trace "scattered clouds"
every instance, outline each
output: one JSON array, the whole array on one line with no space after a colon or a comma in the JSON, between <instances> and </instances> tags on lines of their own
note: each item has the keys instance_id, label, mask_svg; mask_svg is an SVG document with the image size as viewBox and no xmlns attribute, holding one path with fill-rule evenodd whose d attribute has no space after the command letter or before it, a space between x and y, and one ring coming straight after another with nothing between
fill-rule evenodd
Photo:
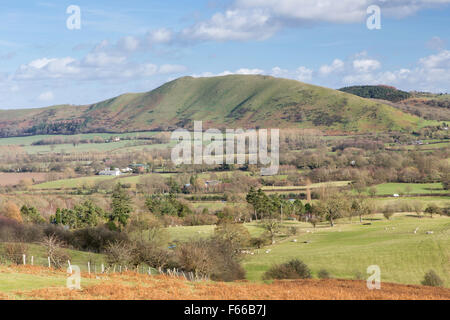
<instances>
[{"instance_id":1,"label":"scattered clouds","mask_svg":"<svg viewBox=\"0 0 450 320\"><path fill-rule=\"evenodd\" d=\"M344 68L344 63L343 61L339 59L335 59L332 63L331 65L322 65L319 70L319 72L320 74L325 76L333 73L342 71Z\"/></svg>"},{"instance_id":2,"label":"scattered clouds","mask_svg":"<svg viewBox=\"0 0 450 320\"><path fill-rule=\"evenodd\" d=\"M366 73L379 69L381 67L381 63L379 61L372 59L359 59L353 61L353 67L357 72L361 72Z\"/></svg>"},{"instance_id":3,"label":"scattered clouds","mask_svg":"<svg viewBox=\"0 0 450 320\"><path fill-rule=\"evenodd\" d=\"M45 102L49 102L53 100L54 99L54 95L52 91L47 91L40 94L37 99L40 101Z\"/></svg>"},{"instance_id":4,"label":"scattered clouds","mask_svg":"<svg viewBox=\"0 0 450 320\"><path fill-rule=\"evenodd\" d=\"M267 11L258 9L249 11L233 10L228 10L223 13L217 13L209 20L200 22L181 31L179 37L184 41L227 41L264 40L270 37L279 29L279 25L271 19L271 15Z\"/></svg>"}]
</instances>

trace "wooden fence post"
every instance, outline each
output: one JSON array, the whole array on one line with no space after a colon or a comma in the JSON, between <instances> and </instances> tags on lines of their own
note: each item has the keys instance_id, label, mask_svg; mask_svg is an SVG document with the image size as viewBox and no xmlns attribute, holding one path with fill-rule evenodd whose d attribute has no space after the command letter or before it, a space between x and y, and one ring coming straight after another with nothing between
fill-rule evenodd
<instances>
[{"instance_id":1,"label":"wooden fence post","mask_svg":"<svg viewBox=\"0 0 450 320\"><path fill-rule=\"evenodd\" d=\"M51 267L51 261L49 256L48 258L48 265L50 269Z\"/></svg>"},{"instance_id":2,"label":"wooden fence post","mask_svg":"<svg viewBox=\"0 0 450 320\"><path fill-rule=\"evenodd\" d=\"M23 265L26 265L26 256L27 255L23 254Z\"/></svg>"},{"instance_id":3,"label":"wooden fence post","mask_svg":"<svg viewBox=\"0 0 450 320\"><path fill-rule=\"evenodd\" d=\"M88 273L90 276L91 272L90 267L90 262L89 260L87 264L88 268Z\"/></svg>"}]
</instances>

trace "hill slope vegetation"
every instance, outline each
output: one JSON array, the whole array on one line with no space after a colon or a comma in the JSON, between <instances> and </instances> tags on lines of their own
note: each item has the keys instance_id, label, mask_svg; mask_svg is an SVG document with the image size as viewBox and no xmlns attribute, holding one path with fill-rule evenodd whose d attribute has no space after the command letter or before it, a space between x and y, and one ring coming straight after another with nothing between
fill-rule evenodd
<instances>
[{"instance_id":1,"label":"hill slope vegetation","mask_svg":"<svg viewBox=\"0 0 450 320\"><path fill-rule=\"evenodd\" d=\"M186 77L175 80L147 93L127 94L92 105L78 106L63 105L39 109L15 110L0 111L0 136L10 136L44 134L71 134L95 132L166 131L180 127L191 128L194 120L203 120L205 127L225 128L286 127L306 128L315 127L348 132L357 132L401 130L415 127L422 120L385 104L327 88L310 85L296 81L265 76L233 75L223 77L201 78Z\"/></svg>"}]
</instances>

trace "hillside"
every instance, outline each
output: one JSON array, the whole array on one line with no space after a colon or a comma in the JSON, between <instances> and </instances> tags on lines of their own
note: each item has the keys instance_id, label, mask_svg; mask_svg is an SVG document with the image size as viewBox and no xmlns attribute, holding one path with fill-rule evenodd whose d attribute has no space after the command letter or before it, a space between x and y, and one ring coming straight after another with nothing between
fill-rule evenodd
<instances>
[{"instance_id":1,"label":"hillside","mask_svg":"<svg viewBox=\"0 0 450 320\"><path fill-rule=\"evenodd\" d=\"M193 120L203 120L205 127L226 128L283 127L318 127L330 130L353 132L366 132L409 129L417 126L422 119L404 113L390 106L331 89L310 85L296 81L265 76L232 75L223 77L203 78L186 77L175 80L147 93L127 94L95 104L83 106L62 105L39 109L15 110L0 110L0 136L9 136L43 134L67 134L97 132L120 132L158 130L172 130L178 127L191 128Z\"/></svg>"},{"instance_id":2,"label":"hillside","mask_svg":"<svg viewBox=\"0 0 450 320\"><path fill-rule=\"evenodd\" d=\"M393 87L379 85L377 86L357 86L347 87L339 89L340 91L356 95L360 97L366 98L377 99L385 100L393 102L398 102L410 98L411 94L407 92L399 90Z\"/></svg>"},{"instance_id":3,"label":"hillside","mask_svg":"<svg viewBox=\"0 0 450 320\"><path fill-rule=\"evenodd\" d=\"M0 289L0 300L37 300L41 299L52 300L198 300L366 300L450 300L450 290L445 288L393 284L382 282L382 290L368 290L365 281L339 280L335 279L323 280L310 280L276 281L272 284L252 283L238 283L188 282L183 279L163 276L150 276L128 272L121 274L95 276L83 273L81 282L82 290L72 290L65 288L67 274L62 271L50 270L38 267L0 267L0 278L2 282Z\"/></svg>"}]
</instances>

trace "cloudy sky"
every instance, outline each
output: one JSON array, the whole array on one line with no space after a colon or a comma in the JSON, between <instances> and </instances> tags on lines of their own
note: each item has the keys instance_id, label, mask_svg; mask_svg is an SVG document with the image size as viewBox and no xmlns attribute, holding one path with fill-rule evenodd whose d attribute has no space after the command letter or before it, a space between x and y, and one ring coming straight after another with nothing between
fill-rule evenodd
<instances>
[{"instance_id":1,"label":"cloudy sky","mask_svg":"<svg viewBox=\"0 0 450 320\"><path fill-rule=\"evenodd\" d=\"M406 90L417 90L437 92L450 92L450 0L201 0L179 1L133 0L123 1L109 0L33 1L32 0L1 1L0 8L0 109L38 107L59 104L81 104L92 103L124 93L148 91L168 81L181 76L207 76L233 74L267 74L334 88L357 84L387 84ZM381 29L370 30L366 24L372 13L366 11L372 4L381 8ZM76 11L66 11L73 4L80 9L81 29L76 28Z\"/></svg>"}]
</instances>

